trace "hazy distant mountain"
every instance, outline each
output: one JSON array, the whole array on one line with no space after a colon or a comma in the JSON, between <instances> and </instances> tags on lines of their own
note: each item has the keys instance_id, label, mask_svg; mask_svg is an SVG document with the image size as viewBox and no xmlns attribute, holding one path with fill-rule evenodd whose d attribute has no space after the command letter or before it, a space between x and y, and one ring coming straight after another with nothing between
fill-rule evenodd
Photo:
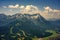
<instances>
[{"instance_id":1,"label":"hazy distant mountain","mask_svg":"<svg viewBox=\"0 0 60 40\"><path fill-rule=\"evenodd\" d=\"M59 26L60 28L60 19L54 21L50 21L51 24L54 25Z\"/></svg>"}]
</instances>

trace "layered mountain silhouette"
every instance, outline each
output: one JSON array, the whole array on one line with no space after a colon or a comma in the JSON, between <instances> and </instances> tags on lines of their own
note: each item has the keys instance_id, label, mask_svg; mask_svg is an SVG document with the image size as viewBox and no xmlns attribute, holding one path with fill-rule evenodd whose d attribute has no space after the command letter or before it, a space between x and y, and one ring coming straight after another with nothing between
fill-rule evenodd
<instances>
[{"instance_id":1,"label":"layered mountain silhouette","mask_svg":"<svg viewBox=\"0 0 60 40\"><path fill-rule=\"evenodd\" d=\"M48 21L45 19L39 14L22 14L18 13L16 14L11 16L3 15L5 14L0 14L0 35L3 34L7 35L8 36L10 34L14 34L15 32L15 34L19 32L21 30L23 30L25 34L26 32L27 36L29 34L32 36L43 37L44 36L43 33L45 33L47 35L45 31L46 30L56 30L57 32L57 28L59 31L60 27L52 24L52 22ZM47 33L50 35L52 33Z\"/></svg>"}]
</instances>

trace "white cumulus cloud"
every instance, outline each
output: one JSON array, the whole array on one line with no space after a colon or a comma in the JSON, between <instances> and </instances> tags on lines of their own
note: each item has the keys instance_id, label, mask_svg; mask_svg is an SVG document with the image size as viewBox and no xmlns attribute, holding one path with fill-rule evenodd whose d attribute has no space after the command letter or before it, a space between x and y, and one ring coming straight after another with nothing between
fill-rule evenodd
<instances>
[{"instance_id":1,"label":"white cumulus cloud","mask_svg":"<svg viewBox=\"0 0 60 40\"><path fill-rule=\"evenodd\" d=\"M9 5L8 8L18 8L19 6L19 4L15 4L17 5Z\"/></svg>"},{"instance_id":2,"label":"white cumulus cloud","mask_svg":"<svg viewBox=\"0 0 60 40\"><path fill-rule=\"evenodd\" d=\"M7 12L12 15L13 13L15 13L15 12L18 13L18 11L19 11L19 13L21 13L21 14L36 14L38 13L43 16L44 18L48 20L53 19L54 21L55 19L60 19L60 10L57 10L57 9L52 9L51 7L47 6L47 7L44 7L44 11L39 10L39 8L37 6L34 6L34 5L26 5L24 6L24 5L19 5L19 4L16 4L16 5L8 5L8 6L3 6L3 8L9 8L9 9L12 8L12 10L15 9L16 11L11 11L11 10ZM7 13L6 10L5 13ZM18 9L15 8L18 8ZM19 10L18 9L19 9ZM17 10L18 10L18 11Z\"/></svg>"},{"instance_id":3,"label":"white cumulus cloud","mask_svg":"<svg viewBox=\"0 0 60 40\"><path fill-rule=\"evenodd\" d=\"M60 19L60 10L49 8L51 7L44 7L45 10L41 13L40 14L45 18L48 20L53 20Z\"/></svg>"},{"instance_id":4,"label":"white cumulus cloud","mask_svg":"<svg viewBox=\"0 0 60 40\"><path fill-rule=\"evenodd\" d=\"M23 9L25 7L22 5L21 4L20 9Z\"/></svg>"},{"instance_id":5,"label":"white cumulus cloud","mask_svg":"<svg viewBox=\"0 0 60 40\"><path fill-rule=\"evenodd\" d=\"M44 6L45 11L50 12L60 12L60 10L50 8L49 6L45 7Z\"/></svg>"},{"instance_id":6,"label":"white cumulus cloud","mask_svg":"<svg viewBox=\"0 0 60 40\"><path fill-rule=\"evenodd\" d=\"M27 5L25 6L21 6L23 7L20 11L20 12L26 14L24 13L33 14L39 13L39 11L38 7L31 5Z\"/></svg>"}]
</instances>

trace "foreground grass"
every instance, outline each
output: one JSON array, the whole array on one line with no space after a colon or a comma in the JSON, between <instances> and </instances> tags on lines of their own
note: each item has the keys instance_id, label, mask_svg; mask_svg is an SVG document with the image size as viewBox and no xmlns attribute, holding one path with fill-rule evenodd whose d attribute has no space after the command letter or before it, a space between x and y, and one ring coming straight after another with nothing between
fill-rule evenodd
<instances>
[{"instance_id":1,"label":"foreground grass","mask_svg":"<svg viewBox=\"0 0 60 40\"><path fill-rule=\"evenodd\" d=\"M51 30L47 30L45 31L53 34L47 37L41 38L34 37L36 38L32 38L32 40L49 40L49 38L52 38L57 36L57 35L56 31Z\"/></svg>"},{"instance_id":2,"label":"foreground grass","mask_svg":"<svg viewBox=\"0 0 60 40\"><path fill-rule=\"evenodd\" d=\"M49 38L52 38L57 36L57 35L56 31L51 30L47 30L45 31L53 34L51 35L43 38L39 38L35 36L35 37L31 39L33 40L49 40ZM17 35L22 36L18 33L14 36L11 35L12 38L15 38L16 36ZM25 31L19 30L24 34L22 35L26 36L24 32ZM22 40L20 39L24 40L24 38L18 38L18 40ZM4 35L1 35L1 37L4 37ZM3 38L2 40L4 40Z\"/></svg>"},{"instance_id":3,"label":"foreground grass","mask_svg":"<svg viewBox=\"0 0 60 40\"><path fill-rule=\"evenodd\" d=\"M47 37L42 38L45 40L49 40L49 38L52 38L57 36L57 35L56 31L50 30L46 30L46 32L48 32L52 33L52 35Z\"/></svg>"}]
</instances>

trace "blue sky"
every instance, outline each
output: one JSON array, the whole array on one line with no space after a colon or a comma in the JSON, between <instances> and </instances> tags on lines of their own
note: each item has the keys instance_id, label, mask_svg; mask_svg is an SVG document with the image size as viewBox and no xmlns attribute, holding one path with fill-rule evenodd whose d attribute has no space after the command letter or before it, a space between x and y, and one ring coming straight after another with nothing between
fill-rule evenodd
<instances>
[{"instance_id":1,"label":"blue sky","mask_svg":"<svg viewBox=\"0 0 60 40\"><path fill-rule=\"evenodd\" d=\"M49 6L54 9L60 9L60 0L0 0L0 6L5 6L18 4L23 5L34 5L39 7L42 8L46 6Z\"/></svg>"},{"instance_id":2,"label":"blue sky","mask_svg":"<svg viewBox=\"0 0 60 40\"><path fill-rule=\"evenodd\" d=\"M60 19L60 0L0 0L0 14L3 13L9 15L13 15L17 13L28 13L32 14L35 13L39 13L40 15L40 12L42 16L48 19L52 18L52 19L56 20L54 19ZM49 13L48 11L49 9ZM51 14L50 15L50 13L51 13Z\"/></svg>"}]
</instances>

